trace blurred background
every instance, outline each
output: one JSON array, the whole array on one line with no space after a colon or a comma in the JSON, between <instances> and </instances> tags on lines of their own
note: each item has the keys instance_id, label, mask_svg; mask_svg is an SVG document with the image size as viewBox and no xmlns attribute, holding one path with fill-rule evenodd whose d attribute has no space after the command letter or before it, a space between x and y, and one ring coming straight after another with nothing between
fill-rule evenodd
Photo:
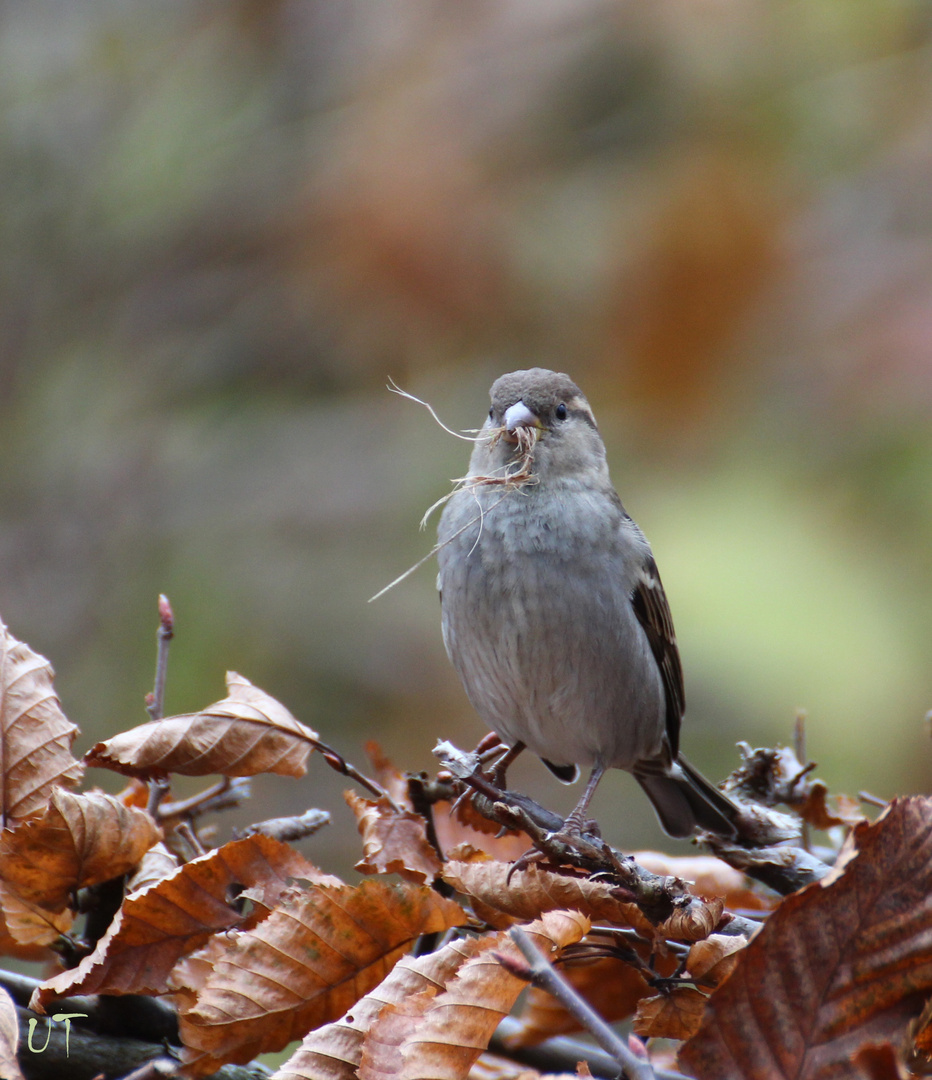
<instances>
[{"instance_id":1,"label":"blurred background","mask_svg":"<svg viewBox=\"0 0 932 1080\"><path fill-rule=\"evenodd\" d=\"M677 624L688 689L684 749L715 780L737 765L736 739L763 746L790 741L796 708L808 710L808 750L834 791L928 792L932 754L923 714L932 707L932 8L922 0L755 2L748 0L513 0L462 4L431 0L69 0L5 1L0 16L0 609L13 633L53 660L65 712L83 729L76 750L142 721L154 666L157 593L168 593L177 615L166 710L186 713L224 696L224 670L240 670L362 768L364 740L376 738L401 769L432 768L436 737L471 746L484 733L443 653L432 565L369 605L367 599L432 548L434 528L418 532L419 517L465 469L469 446L444 434L423 409L386 391L388 378L432 403L453 428L479 426L494 376L535 363L570 372L594 404L623 501L653 543ZM335 812L335 827L307 844L326 869L344 870L359 854L340 779L314 759L306 781L261 777L239 823L319 805ZM611 774L592 807L613 843L670 847L631 777ZM530 759L514 768L513 783L562 811L577 798ZM90 779L114 790L118 778L96 771Z\"/></svg>"}]
</instances>

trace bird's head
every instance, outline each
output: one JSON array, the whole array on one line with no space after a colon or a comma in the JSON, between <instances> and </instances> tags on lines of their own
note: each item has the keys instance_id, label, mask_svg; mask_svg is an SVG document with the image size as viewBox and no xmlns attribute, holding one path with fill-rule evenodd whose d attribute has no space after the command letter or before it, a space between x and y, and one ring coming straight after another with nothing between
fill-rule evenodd
<instances>
[{"instance_id":1,"label":"bird's head","mask_svg":"<svg viewBox=\"0 0 932 1080\"><path fill-rule=\"evenodd\" d=\"M604 447L590 406L579 388L567 375L541 368L514 371L500 377L490 389L491 407L474 454L470 472L475 474L510 472L520 469L542 481L558 476L571 476L589 471L593 482L607 476Z\"/></svg>"}]
</instances>

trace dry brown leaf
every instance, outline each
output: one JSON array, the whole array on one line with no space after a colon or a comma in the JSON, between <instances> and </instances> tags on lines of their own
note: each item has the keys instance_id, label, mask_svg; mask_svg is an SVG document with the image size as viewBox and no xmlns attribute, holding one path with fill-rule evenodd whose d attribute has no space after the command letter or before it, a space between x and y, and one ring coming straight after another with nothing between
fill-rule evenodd
<instances>
[{"instance_id":1,"label":"dry brown leaf","mask_svg":"<svg viewBox=\"0 0 932 1080\"><path fill-rule=\"evenodd\" d=\"M357 1080L356 1071L361 1058L363 1042L369 1029L385 1005L402 1001L428 988L443 989L463 963L480 952L495 946L499 939L488 937L457 939L436 952L417 958L403 957L381 983L356 1003L339 1019L310 1032L295 1053L274 1075L273 1080Z\"/></svg>"},{"instance_id":2,"label":"dry brown leaf","mask_svg":"<svg viewBox=\"0 0 932 1080\"><path fill-rule=\"evenodd\" d=\"M450 802L440 801L434 805L433 814L435 829L441 848L449 858L458 859L457 850L465 845L483 852L491 858L507 862L515 862L533 846L529 836L522 831L508 830L499 836L502 826L481 816L473 806L472 800L467 799L457 805L454 811Z\"/></svg>"},{"instance_id":3,"label":"dry brown leaf","mask_svg":"<svg viewBox=\"0 0 932 1080\"><path fill-rule=\"evenodd\" d=\"M317 870L286 844L258 835L227 844L178 868L169 876L127 897L113 922L94 949L77 967L61 973L44 983L34 994L29 1007L41 1012L53 999L70 994L104 992L108 994L165 993L170 972L180 958L204 944L213 933L241 924L244 917L231 905L245 885L261 890L264 906L270 909L293 877L337 881Z\"/></svg>"},{"instance_id":4,"label":"dry brown leaf","mask_svg":"<svg viewBox=\"0 0 932 1080\"><path fill-rule=\"evenodd\" d=\"M845 795L836 796L831 802L835 805L830 807L827 786L822 780L814 780L810 782L805 802L795 808L807 823L817 829L824 830L840 825L852 826L866 819L858 801Z\"/></svg>"},{"instance_id":5,"label":"dry brown leaf","mask_svg":"<svg viewBox=\"0 0 932 1080\"><path fill-rule=\"evenodd\" d=\"M358 886L291 888L283 893L275 910L253 930L215 936L199 954L177 967L172 982L184 991L179 1018L186 1072L197 1077L225 1063L246 1063L259 1053L279 1050L312 1028L341 1017L354 1002L375 987L421 934L440 932L468 921L461 907L425 886L364 881Z\"/></svg>"},{"instance_id":6,"label":"dry brown leaf","mask_svg":"<svg viewBox=\"0 0 932 1080\"><path fill-rule=\"evenodd\" d=\"M870 1043L900 1043L932 987L932 955L927 944L932 933L932 910L928 902L932 887L932 798L896 799L874 823L855 826L839 871L787 898L740 955L733 974L709 999L701 1030L681 1049L680 1060L700 1080L751 1080L755 1078L804 1080L841 1075L858 1048Z\"/></svg>"},{"instance_id":7,"label":"dry brown leaf","mask_svg":"<svg viewBox=\"0 0 932 1080\"><path fill-rule=\"evenodd\" d=\"M397 811L385 796L375 800L363 799L352 790L344 791L344 798L355 816L360 834L363 840L364 858L356 864L355 869L363 874L382 874L397 873L406 880L420 885L432 880L440 873L441 861L427 839L425 818L408 810Z\"/></svg>"},{"instance_id":8,"label":"dry brown leaf","mask_svg":"<svg viewBox=\"0 0 932 1080\"><path fill-rule=\"evenodd\" d=\"M0 834L0 879L12 887L21 899L56 912L62 911L69 905L69 898L76 890L126 874L139 863L144 853L161 838L161 830L147 812L125 805L115 797L99 792L76 794L57 787L52 793L50 802L42 816L24 821L14 830L7 830Z\"/></svg>"},{"instance_id":9,"label":"dry brown leaf","mask_svg":"<svg viewBox=\"0 0 932 1080\"><path fill-rule=\"evenodd\" d=\"M48 927L49 921L59 919L66 923L65 931L71 927L71 912L58 916L50 916L48 912L44 913L43 925L46 931L35 934L37 918L33 912L29 912L28 917L32 922L29 930L21 926L17 931L28 940L24 942L19 941L13 936L2 915L2 906L4 901L2 885L0 885L0 956L10 957L33 962L47 963L56 960L56 954L45 946L59 936L59 931L49 932Z\"/></svg>"},{"instance_id":10,"label":"dry brown leaf","mask_svg":"<svg viewBox=\"0 0 932 1080\"><path fill-rule=\"evenodd\" d=\"M856 1070L851 1080L910 1080L911 1075L900 1061L893 1046L887 1042L882 1044L871 1044L860 1048L852 1057L852 1063Z\"/></svg>"},{"instance_id":11,"label":"dry brown leaf","mask_svg":"<svg viewBox=\"0 0 932 1080\"><path fill-rule=\"evenodd\" d=\"M23 1080L23 1076L17 1057L17 1051L19 1040L19 1028L17 1011L14 1003L7 991L0 987L0 1076L5 1080Z\"/></svg>"},{"instance_id":12,"label":"dry brown leaf","mask_svg":"<svg viewBox=\"0 0 932 1080\"><path fill-rule=\"evenodd\" d=\"M133 894L166 878L177 870L180 864L179 859L162 843L158 843L145 853L132 877L128 881L126 887L127 894Z\"/></svg>"},{"instance_id":13,"label":"dry brown leaf","mask_svg":"<svg viewBox=\"0 0 932 1080\"><path fill-rule=\"evenodd\" d=\"M708 937L718 927L724 912L724 901L718 897L707 900L700 900L678 908L653 932L657 938L688 942L700 941Z\"/></svg>"},{"instance_id":14,"label":"dry brown leaf","mask_svg":"<svg viewBox=\"0 0 932 1080\"><path fill-rule=\"evenodd\" d=\"M707 986L716 987L732 972L738 961L738 954L747 944L747 939L739 935L726 935L714 934L705 940L695 943L690 949L687 960L687 969L691 977Z\"/></svg>"},{"instance_id":15,"label":"dry brown leaf","mask_svg":"<svg viewBox=\"0 0 932 1080\"><path fill-rule=\"evenodd\" d=\"M227 776L250 776L267 772L295 777L304 776L307 756L317 745L318 735L296 720L283 705L236 673L227 672L228 697L198 713L176 716L146 723L95 745L84 758L87 764L142 778L163 777L171 772L194 777L215 773Z\"/></svg>"},{"instance_id":16,"label":"dry brown leaf","mask_svg":"<svg viewBox=\"0 0 932 1080\"><path fill-rule=\"evenodd\" d=\"M0 882L0 905L7 930L11 938L20 946L27 949L47 946L56 941L60 936L69 932L73 923L75 914L69 907L57 913L23 899L10 887Z\"/></svg>"},{"instance_id":17,"label":"dry brown leaf","mask_svg":"<svg viewBox=\"0 0 932 1080\"><path fill-rule=\"evenodd\" d=\"M639 1004L633 1025L634 1032L643 1037L665 1038L683 1040L693 1035L699 1028L708 998L694 987L679 986L664 994L642 999Z\"/></svg>"},{"instance_id":18,"label":"dry brown leaf","mask_svg":"<svg viewBox=\"0 0 932 1080\"><path fill-rule=\"evenodd\" d=\"M759 890L741 871L733 868L718 858L706 855L673 856L655 851L637 851L631 856L640 866L657 875L674 877L689 883L691 892L699 897L722 897L728 909L772 910L778 898Z\"/></svg>"},{"instance_id":19,"label":"dry brown leaf","mask_svg":"<svg viewBox=\"0 0 932 1080\"><path fill-rule=\"evenodd\" d=\"M505 931L495 935L495 950L487 949L463 965L444 991L426 990L399 1003L386 1005L366 1039L358 1072L359 1080L382 1080L389 1075L395 1080L424 1077L434 1080L464 1080L478 1056L483 1052L500 1021L510 1011L526 983L510 973L495 960L494 951L505 955L522 967L526 963ZM549 912L525 930L545 956L555 959L562 948L581 939L589 931L589 920L575 911Z\"/></svg>"},{"instance_id":20,"label":"dry brown leaf","mask_svg":"<svg viewBox=\"0 0 932 1080\"><path fill-rule=\"evenodd\" d=\"M62 786L73 786L81 777L84 767L73 758L69 749L79 729L65 717L53 688L53 669L47 660L16 639L0 620L0 760L3 764L0 774L0 824L7 826L45 808L53 791Z\"/></svg>"},{"instance_id":21,"label":"dry brown leaf","mask_svg":"<svg viewBox=\"0 0 932 1080\"><path fill-rule=\"evenodd\" d=\"M522 921L535 920L542 912L572 908L581 912L591 919L635 928L645 937L652 937L654 929L635 904L619 900L612 895L613 886L567 869L556 871L534 864L510 874L512 865L490 860L473 862L450 861L443 868L442 878L460 892L503 914Z\"/></svg>"}]
</instances>

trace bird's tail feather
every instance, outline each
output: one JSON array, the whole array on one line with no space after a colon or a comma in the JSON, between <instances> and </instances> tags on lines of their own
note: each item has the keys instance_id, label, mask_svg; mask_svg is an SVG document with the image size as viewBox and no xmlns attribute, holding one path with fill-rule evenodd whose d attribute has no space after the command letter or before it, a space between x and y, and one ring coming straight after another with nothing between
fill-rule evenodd
<instances>
[{"instance_id":1,"label":"bird's tail feather","mask_svg":"<svg viewBox=\"0 0 932 1080\"><path fill-rule=\"evenodd\" d=\"M735 824L739 812L735 804L680 755L673 763L670 771L657 771L635 770L635 776L648 796L665 831L673 837L683 838L693 835L697 827L725 838L732 838L737 834Z\"/></svg>"}]
</instances>

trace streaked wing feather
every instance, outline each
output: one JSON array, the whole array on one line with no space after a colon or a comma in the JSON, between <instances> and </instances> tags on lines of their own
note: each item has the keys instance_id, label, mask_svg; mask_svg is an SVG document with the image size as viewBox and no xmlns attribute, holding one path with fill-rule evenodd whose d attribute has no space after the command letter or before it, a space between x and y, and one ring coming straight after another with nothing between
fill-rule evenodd
<instances>
[{"instance_id":1,"label":"streaked wing feather","mask_svg":"<svg viewBox=\"0 0 932 1080\"><path fill-rule=\"evenodd\" d=\"M678 753L680 723L685 710L685 697L683 676L670 609L654 558L648 554L632 596L632 605L646 634L661 674L667 702L666 723L669 741L674 759Z\"/></svg>"}]
</instances>

